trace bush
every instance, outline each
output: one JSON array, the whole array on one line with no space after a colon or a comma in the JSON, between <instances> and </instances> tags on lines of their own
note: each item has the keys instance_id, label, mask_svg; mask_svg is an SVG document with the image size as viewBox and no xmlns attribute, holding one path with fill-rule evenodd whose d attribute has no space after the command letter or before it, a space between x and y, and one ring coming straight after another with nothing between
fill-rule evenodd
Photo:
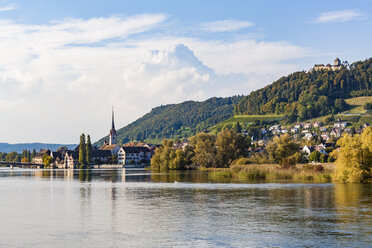
<instances>
[{"instance_id":1,"label":"bush","mask_svg":"<svg viewBox=\"0 0 372 248\"><path fill-rule=\"evenodd\" d=\"M208 177L213 178L211 179L222 178L230 178L232 175L230 171L228 170L224 170L222 171L212 171L208 173Z\"/></svg>"},{"instance_id":2,"label":"bush","mask_svg":"<svg viewBox=\"0 0 372 248\"><path fill-rule=\"evenodd\" d=\"M232 162L232 165L243 165L250 164L252 163L250 159L248 158L240 158L236 159L236 160Z\"/></svg>"},{"instance_id":3,"label":"bush","mask_svg":"<svg viewBox=\"0 0 372 248\"><path fill-rule=\"evenodd\" d=\"M371 110L372 108L372 102L367 102L369 103L365 103L363 106L364 109L367 110Z\"/></svg>"},{"instance_id":4,"label":"bush","mask_svg":"<svg viewBox=\"0 0 372 248\"><path fill-rule=\"evenodd\" d=\"M323 165L317 164L313 166L313 170L316 172L323 172L324 171L324 167L322 166Z\"/></svg>"}]
</instances>

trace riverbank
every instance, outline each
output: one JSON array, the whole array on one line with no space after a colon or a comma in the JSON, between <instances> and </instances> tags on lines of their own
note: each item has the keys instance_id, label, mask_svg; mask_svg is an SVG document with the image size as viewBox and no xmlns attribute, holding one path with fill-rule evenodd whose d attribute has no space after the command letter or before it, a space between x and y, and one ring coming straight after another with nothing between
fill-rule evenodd
<instances>
[{"instance_id":1,"label":"riverbank","mask_svg":"<svg viewBox=\"0 0 372 248\"><path fill-rule=\"evenodd\" d=\"M244 180L287 180L305 181L324 182L328 182L332 181L332 173L335 167L333 163L328 163L326 164L299 164L295 166L283 168L278 164L257 164L237 165L233 165L229 168L206 168L201 170L208 171L208 175L211 179L232 178L236 178Z\"/></svg>"}]
</instances>

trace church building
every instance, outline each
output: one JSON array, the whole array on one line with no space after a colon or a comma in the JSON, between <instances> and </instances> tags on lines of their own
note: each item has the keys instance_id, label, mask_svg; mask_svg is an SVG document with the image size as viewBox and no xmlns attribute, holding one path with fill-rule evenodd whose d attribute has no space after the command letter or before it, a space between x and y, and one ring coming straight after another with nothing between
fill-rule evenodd
<instances>
[{"instance_id":1,"label":"church building","mask_svg":"<svg viewBox=\"0 0 372 248\"><path fill-rule=\"evenodd\" d=\"M112 109L112 121L111 128L109 134L109 139L108 143L105 139L104 145L99 148L101 150L108 150L112 152L110 153L116 156L117 156L118 150L119 152L120 147L121 146L117 145L117 134L115 129L114 118L114 109Z\"/></svg>"}]
</instances>

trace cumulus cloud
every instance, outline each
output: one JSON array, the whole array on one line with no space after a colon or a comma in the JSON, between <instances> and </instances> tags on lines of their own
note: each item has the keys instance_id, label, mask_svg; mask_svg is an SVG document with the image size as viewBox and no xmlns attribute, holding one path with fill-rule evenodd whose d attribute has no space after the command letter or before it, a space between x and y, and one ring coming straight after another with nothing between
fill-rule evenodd
<instances>
[{"instance_id":1,"label":"cumulus cloud","mask_svg":"<svg viewBox=\"0 0 372 248\"><path fill-rule=\"evenodd\" d=\"M252 22L245 21L229 20L220 20L222 21L209 22L201 24L201 29L205 31L214 32L225 32L236 31L245 28L250 27L254 25Z\"/></svg>"},{"instance_id":2,"label":"cumulus cloud","mask_svg":"<svg viewBox=\"0 0 372 248\"><path fill-rule=\"evenodd\" d=\"M321 13L314 21L316 23L336 22L345 22L347 21L359 19L363 17L363 14L356 10L336 10L338 11L333 11Z\"/></svg>"},{"instance_id":3,"label":"cumulus cloud","mask_svg":"<svg viewBox=\"0 0 372 248\"><path fill-rule=\"evenodd\" d=\"M224 42L183 37L146 35L147 31L152 31L167 20L167 16L160 14L149 14L123 18L115 17L85 19L66 19L42 25L28 25L8 20L0 20L0 52L5 59L0 60L0 105L2 125L0 132L0 140L14 142L40 141L74 143L82 132L91 134L94 141L106 134L110 124L110 105L115 104L117 126L121 127L133 121L158 105L179 102L186 100L202 100L214 96L228 96L236 94L247 94L252 90L259 88L279 77L298 69L297 65L287 61L307 56L307 50L284 42L259 42L251 40L241 40L237 42Z\"/></svg>"}]
</instances>

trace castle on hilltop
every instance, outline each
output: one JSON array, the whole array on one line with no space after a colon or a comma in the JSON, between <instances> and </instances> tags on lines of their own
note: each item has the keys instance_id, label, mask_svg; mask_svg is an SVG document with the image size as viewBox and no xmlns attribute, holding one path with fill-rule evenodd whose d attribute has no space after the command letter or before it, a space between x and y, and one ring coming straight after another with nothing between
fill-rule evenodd
<instances>
[{"instance_id":1,"label":"castle on hilltop","mask_svg":"<svg viewBox=\"0 0 372 248\"><path fill-rule=\"evenodd\" d=\"M321 64L315 64L314 66L314 70L317 71L322 70L326 70L337 71L342 69L342 65L340 60L337 57L334 61L334 65L328 64L327 65Z\"/></svg>"}]
</instances>

